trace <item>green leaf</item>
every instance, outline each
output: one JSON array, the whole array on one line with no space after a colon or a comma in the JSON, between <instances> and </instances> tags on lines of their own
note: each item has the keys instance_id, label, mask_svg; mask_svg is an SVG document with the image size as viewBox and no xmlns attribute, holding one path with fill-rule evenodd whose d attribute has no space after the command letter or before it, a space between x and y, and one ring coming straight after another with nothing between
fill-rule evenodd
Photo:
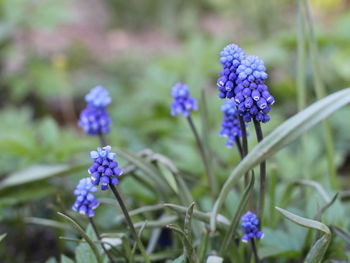
<instances>
[{"instance_id":1,"label":"green leaf","mask_svg":"<svg viewBox=\"0 0 350 263\"><path fill-rule=\"evenodd\" d=\"M191 244L192 242L192 219L195 203L196 202L192 202L190 206L188 208L185 215L184 226L184 233L185 233L187 237Z\"/></svg>"},{"instance_id":2,"label":"green leaf","mask_svg":"<svg viewBox=\"0 0 350 263\"><path fill-rule=\"evenodd\" d=\"M61 257L61 263L74 263L74 261L66 256L62 254Z\"/></svg>"},{"instance_id":3,"label":"green leaf","mask_svg":"<svg viewBox=\"0 0 350 263\"><path fill-rule=\"evenodd\" d=\"M219 255L224 256L225 255L230 243L232 243L232 239L235 233L241 217L247 205L248 200L251 193L254 187L255 175L252 173L250 177L249 183L245 190L244 191L242 196L240 200L236 211L230 225L229 229L226 233L223 244L222 243L220 251Z\"/></svg>"},{"instance_id":4,"label":"green leaf","mask_svg":"<svg viewBox=\"0 0 350 263\"><path fill-rule=\"evenodd\" d=\"M331 200L320 209L315 217L315 219L320 221L321 219L321 217L325 211L333 205L337 198L339 194L340 193L336 193Z\"/></svg>"},{"instance_id":5,"label":"green leaf","mask_svg":"<svg viewBox=\"0 0 350 263\"><path fill-rule=\"evenodd\" d=\"M44 182L39 184L33 183L28 184L19 186L17 186L15 190L10 188L7 188L0 192L0 207L5 207L12 206L16 205L20 203L27 203L31 201L40 199L44 197L52 195L57 192L57 188L52 184Z\"/></svg>"},{"instance_id":6,"label":"green leaf","mask_svg":"<svg viewBox=\"0 0 350 263\"><path fill-rule=\"evenodd\" d=\"M313 229L321 231L328 235L332 234L331 233L329 228L324 224L317 221L311 219L307 219L296 215L281 208L277 207L275 208L284 216L288 219L297 224L304 227Z\"/></svg>"},{"instance_id":7,"label":"green leaf","mask_svg":"<svg viewBox=\"0 0 350 263\"><path fill-rule=\"evenodd\" d=\"M320 263L322 260L326 252L330 242L331 238L331 234L330 230L326 225L314 220L304 218L291 213L283 209L276 207L277 210L288 219L297 224L304 227L321 231L325 234L315 242L313 246L310 250L304 262L305 263Z\"/></svg>"},{"instance_id":8,"label":"green leaf","mask_svg":"<svg viewBox=\"0 0 350 263\"><path fill-rule=\"evenodd\" d=\"M56 259L53 257L48 258L45 262L46 263L57 263Z\"/></svg>"},{"instance_id":9,"label":"green leaf","mask_svg":"<svg viewBox=\"0 0 350 263\"><path fill-rule=\"evenodd\" d=\"M138 156L129 152L128 151L117 148L115 148L116 153L118 154L124 158L144 172L146 176L155 183L155 187L158 191L162 191L164 196L166 196L165 193L169 192L169 188L168 186L162 178L163 177L160 173L153 165L148 162L147 162Z\"/></svg>"},{"instance_id":10,"label":"green leaf","mask_svg":"<svg viewBox=\"0 0 350 263\"><path fill-rule=\"evenodd\" d=\"M64 230L69 230L70 228L68 225L57 221L48 219L32 217L26 217L25 219L24 217L24 222L28 224L33 224L40 225L48 227L51 227Z\"/></svg>"},{"instance_id":11,"label":"green leaf","mask_svg":"<svg viewBox=\"0 0 350 263\"><path fill-rule=\"evenodd\" d=\"M193 217L196 219L206 223L209 223L210 219L210 213L204 213L200 211L196 210L194 210L193 213ZM226 231L229 226L230 223L228 219L222 215L220 213L217 217L218 224L218 228L223 230ZM173 210L177 212L177 213L184 214L186 213L187 209L186 207L173 204L169 204L167 203L162 205Z\"/></svg>"},{"instance_id":12,"label":"green leaf","mask_svg":"<svg viewBox=\"0 0 350 263\"><path fill-rule=\"evenodd\" d=\"M216 216L220 209L229 192L238 180L242 176L256 165L267 159L284 147L296 139L302 134L337 110L350 102L350 87L332 94L318 101L292 117L279 126L261 141L238 165L232 172L226 181L214 205L211 215L211 230L215 232L216 224Z\"/></svg>"},{"instance_id":13,"label":"green leaf","mask_svg":"<svg viewBox=\"0 0 350 263\"><path fill-rule=\"evenodd\" d=\"M180 256L171 262L174 263L185 263L186 262L185 259L186 259L185 255L182 255Z\"/></svg>"},{"instance_id":14,"label":"green leaf","mask_svg":"<svg viewBox=\"0 0 350 263\"><path fill-rule=\"evenodd\" d=\"M37 165L29 167L21 171L11 174L4 179L0 184L0 191L8 187L16 186L37 181L60 175L64 175L78 170L85 169L86 165L72 165L63 164L59 165Z\"/></svg>"},{"instance_id":15,"label":"green leaf","mask_svg":"<svg viewBox=\"0 0 350 263\"><path fill-rule=\"evenodd\" d=\"M176 181L172 172L162 164L158 162L157 165L161 173L162 174L169 185L176 194L178 194L178 189Z\"/></svg>"},{"instance_id":16,"label":"green leaf","mask_svg":"<svg viewBox=\"0 0 350 263\"><path fill-rule=\"evenodd\" d=\"M7 235L7 233L3 233L5 234L1 234L0 237L0 243Z\"/></svg>"},{"instance_id":17,"label":"green leaf","mask_svg":"<svg viewBox=\"0 0 350 263\"><path fill-rule=\"evenodd\" d=\"M338 236L345 241L348 246L350 246L350 234L347 232L336 226L331 226L331 228L332 232L333 232Z\"/></svg>"},{"instance_id":18,"label":"green leaf","mask_svg":"<svg viewBox=\"0 0 350 263\"><path fill-rule=\"evenodd\" d=\"M223 258L222 257L214 256L209 256L206 262L207 263L221 263L223 262Z\"/></svg>"},{"instance_id":19,"label":"green leaf","mask_svg":"<svg viewBox=\"0 0 350 263\"><path fill-rule=\"evenodd\" d=\"M102 263L102 259L101 258L98 250L96 246L90 237L85 232L81 226L73 219L67 215L66 215L62 213L58 212L58 215L62 216L65 219L72 224L72 225L77 231L86 241L90 247L95 256L98 263ZM78 263L81 258L81 256L84 257L84 253L86 249L83 246L83 244L82 244L77 248L78 250L79 259L79 261L77 257L77 261ZM81 246L82 246L79 250L78 248Z\"/></svg>"},{"instance_id":20,"label":"green leaf","mask_svg":"<svg viewBox=\"0 0 350 263\"><path fill-rule=\"evenodd\" d=\"M175 225L167 225L167 229L168 228L175 232L180 238L182 242L186 252L186 255L190 263L199 263L199 260L192 245L185 232Z\"/></svg>"},{"instance_id":21,"label":"green leaf","mask_svg":"<svg viewBox=\"0 0 350 263\"><path fill-rule=\"evenodd\" d=\"M305 263L321 263L326 252L328 248L330 241L330 236L325 234L319 239L318 239L310 250L304 262Z\"/></svg>"}]
</instances>

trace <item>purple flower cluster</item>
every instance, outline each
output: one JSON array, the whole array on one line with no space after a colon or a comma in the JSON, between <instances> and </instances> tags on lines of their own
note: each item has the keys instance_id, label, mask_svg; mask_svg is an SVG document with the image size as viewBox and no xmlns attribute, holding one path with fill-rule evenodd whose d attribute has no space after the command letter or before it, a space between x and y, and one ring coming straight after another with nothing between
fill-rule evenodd
<instances>
[{"instance_id":1,"label":"purple flower cluster","mask_svg":"<svg viewBox=\"0 0 350 263\"><path fill-rule=\"evenodd\" d=\"M174 100L171 106L171 114L174 116L178 114L182 114L184 117L188 117L191 111L197 110L197 104L196 100L192 97L190 95L189 89L187 85L183 83L177 83L172 87L172 91L171 93Z\"/></svg>"},{"instance_id":2,"label":"purple flower cluster","mask_svg":"<svg viewBox=\"0 0 350 263\"><path fill-rule=\"evenodd\" d=\"M107 190L109 185L110 184L115 185L119 183L117 176L122 175L122 169L118 167L118 162L115 161L116 157L115 153L111 152L111 146L106 146L102 148L97 148L97 151L91 151L90 155L94 162L92 166L88 170L91 176L91 181L93 185L99 185L101 182L101 190Z\"/></svg>"},{"instance_id":3,"label":"purple flower cluster","mask_svg":"<svg viewBox=\"0 0 350 263\"><path fill-rule=\"evenodd\" d=\"M84 130L86 134L91 135L96 135L106 133L110 131L111 120L105 107L111 103L108 91L101 86L97 86L88 93L85 97L85 99L88 104L86 108L81 112L80 117L78 123Z\"/></svg>"},{"instance_id":4,"label":"purple flower cluster","mask_svg":"<svg viewBox=\"0 0 350 263\"><path fill-rule=\"evenodd\" d=\"M94 215L94 210L98 207L99 203L99 201L95 199L94 193L98 190L96 186L93 185L90 178L84 178L79 181L79 182L75 190L74 191L75 196L77 197L75 202L72 208L74 211L78 211L81 214L87 215L89 217L93 217Z\"/></svg>"},{"instance_id":5,"label":"purple flower cluster","mask_svg":"<svg viewBox=\"0 0 350 263\"><path fill-rule=\"evenodd\" d=\"M242 134L240 126L240 122L239 120L238 113L235 102L233 99L227 99L223 105L222 104L221 110L223 114L222 128L219 134L221 136L227 137L226 147L232 147L236 141L236 139L241 138Z\"/></svg>"},{"instance_id":6,"label":"purple flower cluster","mask_svg":"<svg viewBox=\"0 0 350 263\"><path fill-rule=\"evenodd\" d=\"M267 122L271 119L268 114L271 109L271 105L275 102L274 97L269 93L267 84L265 86L265 81L268 77L264 63L258 56L246 56L243 50L235 44L229 44L220 54L220 61L223 67L220 77L217 82L220 98L234 98L237 106L239 115L242 116L245 122L249 122L253 119L260 122Z\"/></svg>"},{"instance_id":7,"label":"purple flower cluster","mask_svg":"<svg viewBox=\"0 0 350 263\"><path fill-rule=\"evenodd\" d=\"M259 220L255 214L249 211L243 215L241 219L242 223L241 225L243 229L244 233L243 237L242 238L242 242L247 243L249 240L254 238L261 239L263 238L264 234L263 232L259 230L260 225L260 221Z\"/></svg>"},{"instance_id":8,"label":"purple flower cluster","mask_svg":"<svg viewBox=\"0 0 350 263\"><path fill-rule=\"evenodd\" d=\"M242 60L241 65L237 69L237 74L238 74L236 82L237 85L235 89L235 100L238 106L238 109L245 122L250 122L252 118L260 122L268 122L270 119L268 113L271 109L271 105L275 102L274 97L269 93L268 88L264 83L268 76L265 70L264 62L257 56L248 56Z\"/></svg>"},{"instance_id":9,"label":"purple flower cluster","mask_svg":"<svg viewBox=\"0 0 350 263\"><path fill-rule=\"evenodd\" d=\"M217 82L219 93L219 98L230 98L234 97L234 90L237 77L236 71L239 66L244 58L245 52L238 46L234 44L230 44L221 51L220 56L220 61L223 67L223 69L220 74L221 75Z\"/></svg>"}]
</instances>

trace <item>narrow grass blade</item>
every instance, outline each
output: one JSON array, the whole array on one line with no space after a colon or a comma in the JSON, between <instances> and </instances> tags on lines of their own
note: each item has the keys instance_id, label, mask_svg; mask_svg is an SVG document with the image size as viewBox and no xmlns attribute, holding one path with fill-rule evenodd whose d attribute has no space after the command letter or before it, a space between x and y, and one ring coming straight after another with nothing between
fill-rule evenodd
<instances>
[{"instance_id":1,"label":"narrow grass blade","mask_svg":"<svg viewBox=\"0 0 350 263\"><path fill-rule=\"evenodd\" d=\"M115 148L116 153L118 154L133 164L145 173L145 175L149 177L155 184L158 190L163 192L166 193L170 191L169 187L164 180L162 180L163 176L160 173L154 166L135 154L133 154L125 150L119 149L120 148Z\"/></svg>"},{"instance_id":2,"label":"narrow grass blade","mask_svg":"<svg viewBox=\"0 0 350 263\"><path fill-rule=\"evenodd\" d=\"M5 234L1 234L0 237L0 243L7 235L7 233L3 233Z\"/></svg>"},{"instance_id":3,"label":"narrow grass blade","mask_svg":"<svg viewBox=\"0 0 350 263\"><path fill-rule=\"evenodd\" d=\"M138 238L141 240L142 233L144 230L147 224L147 220L146 222L144 222L140 229L138 233ZM135 254L137 246L137 245L136 241L132 249L132 254Z\"/></svg>"},{"instance_id":4,"label":"narrow grass blade","mask_svg":"<svg viewBox=\"0 0 350 263\"><path fill-rule=\"evenodd\" d=\"M317 42L315 37L312 18L308 0L302 0L303 6L304 15L306 23L306 27L308 31L306 34L310 49L310 54L312 69L314 77L314 86L317 99L323 98L326 94L326 90L323 79L320 67L321 64L319 58ZM329 169L329 177L330 183L332 187L336 188L338 187L338 183L336 175L336 171L335 158L333 138L331 126L328 120L326 118L323 122L323 125L327 158Z\"/></svg>"},{"instance_id":5,"label":"narrow grass blade","mask_svg":"<svg viewBox=\"0 0 350 263\"><path fill-rule=\"evenodd\" d=\"M318 101L292 117L279 126L261 141L238 165L232 172L226 181L214 205L211 215L211 230L215 232L216 224L216 216L233 185L248 171L256 165L270 157L318 123L336 111L350 102L350 89L348 88L334 93Z\"/></svg>"},{"instance_id":6,"label":"narrow grass blade","mask_svg":"<svg viewBox=\"0 0 350 263\"><path fill-rule=\"evenodd\" d=\"M321 263L326 252L328 248L330 241L330 235L328 235L324 234L320 239L318 239L308 253L304 262L305 263Z\"/></svg>"},{"instance_id":7,"label":"narrow grass blade","mask_svg":"<svg viewBox=\"0 0 350 263\"><path fill-rule=\"evenodd\" d=\"M320 221L323 214L328 208L332 206L338 197L339 193L336 193L331 200L320 209L315 217L315 220Z\"/></svg>"},{"instance_id":8,"label":"narrow grass blade","mask_svg":"<svg viewBox=\"0 0 350 263\"><path fill-rule=\"evenodd\" d=\"M331 238L331 232L329 228L324 224L320 222L313 220L304 218L296 215L278 207L276 208L279 212L288 219L297 224L306 228L318 230L324 233L321 238L318 239L308 253L304 262L305 263L318 263L322 262L322 260L326 252L330 242Z\"/></svg>"},{"instance_id":9,"label":"narrow grass blade","mask_svg":"<svg viewBox=\"0 0 350 263\"><path fill-rule=\"evenodd\" d=\"M6 188L25 184L46 179L57 176L64 175L77 171L84 169L88 166L87 164L71 165L63 164L58 165L35 165L9 175L3 180L1 181L0 186L0 191Z\"/></svg>"},{"instance_id":10,"label":"narrow grass blade","mask_svg":"<svg viewBox=\"0 0 350 263\"><path fill-rule=\"evenodd\" d=\"M232 239L239 223L239 221L243 213L246 208L249 198L250 195L254 187L254 183L255 179L254 173L250 175L250 180L248 185L244 191L242 195L232 220L229 228L225 235L223 243L220 250L219 255L224 256L226 256L225 255L230 243L232 242Z\"/></svg>"},{"instance_id":11,"label":"narrow grass blade","mask_svg":"<svg viewBox=\"0 0 350 263\"><path fill-rule=\"evenodd\" d=\"M178 226L174 225L167 225L167 227L176 233L180 238L184 246L186 253L186 255L190 263L200 263L195 251L192 245L185 232L181 230Z\"/></svg>"},{"instance_id":12,"label":"narrow grass blade","mask_svg":"<svg viewBox=\"0 0 350 263\"><path fill-rule=\"evenodd\" d=\"M209 223L210 221L210 215L209 213L205 213L195 210L193 212L193 217L196 219L205 223ZM229 226L230 225L230 221L225 217L219 214L217 217L218 228L222 230L226 230ZM180 214L185 214L187 209L186 207L181 206L173 204L164 204L164 206L177 212Z\"/></svg>"},{"instance_id":13,"label":"narrow grass blade","mask_svg":"<svg viewBox=\"0 0 350 263\"><path fill-rule=\"evenodd\" d=\"M331 229L333 233L334 233L346 242L347 245L350 246L350 234L347 232L336 226L331 226Z\"/></svg>"},{"instance_id":14,"label":"narrow grass blade","mask_svg":"<svg viewBox=\"0 0 350 263\"><path fill-rule=\"evenodd\" d=\"M66 224L53 220L40 218L32 217L26 217L25 219L24 217L24 222L28 224L33 224L40 225L48 227L51 227L64 230L70 230L70 227Z\"/></svg>"},{"instance_id":15,"label":"narrow grass blade","mask_svg":"<svg viewBox=\"0 0 350 263\"><path fill-rule=\"evenodd\" d=\"M71 224L77 231L86 241L89 245L93 252L95 256L97 261L100 263L102 263L102 260L98 250L95 244L85 232L81 226L73 219L67 215L66 215L62 213L58 212L58 215L62 216L64 219L71 223Z\"/></svg>"},{"instance_id":16,"label":"narrow grass blade","mask_svg":"<svg viewBox=\"0 0 350 263\"><path fill-rule=\"evenodd\" d=\"M184 223L184 233L185 233L187 237L191 244L192 242L192 219L195 203L196 202L192 202L190 206L188 208L186 212Z\"/></svg>"},{"instance_id":17,"label":"narrow grass blade","mask_svg":"<svg viewBox=\"0 0 350 263\"><path fill-rule=\"evenodd\" d=\"M324 224L317 221L311 219L307 219L296 215L288 211L278 207L275 208L284 216L288 219L297 224L304 227L313 229L321 231L328 235L332 234L331 233L329 228Z\"/></svg>"}]
</instances>

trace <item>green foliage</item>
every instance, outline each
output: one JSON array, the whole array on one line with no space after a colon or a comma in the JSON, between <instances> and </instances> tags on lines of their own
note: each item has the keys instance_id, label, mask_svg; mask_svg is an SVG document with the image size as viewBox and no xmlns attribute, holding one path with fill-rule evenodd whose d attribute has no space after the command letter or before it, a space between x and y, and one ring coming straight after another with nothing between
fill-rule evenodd
<instances>
[{"instance_id":1,"label":"green foliage","mask_svg":"<svg viewBox=\"0 0 350 263\"><path fill-rule=\"evenodd\" d=\"M350 260L348 188L350 140L348 119L350 108L342 108L349 100L349 90L343 90L317 102L294 117L289 117L317 100L311 85L321 79L327 92L335 92L348 85L350 78L349 11L345 0L327 0L311 1L312 12L299 15L298 38L295 34L295 1L214 0L196 1L75 1L44 1L2 0L0 4L0 64L1 68L0 103L0 226L2 234L0 238L0 258L5 262L96 262L102 252L92 229L81 216L60 218L55 211L67 213L74 201L73 189L78 180L88 175L86 171L90 163L89 152L99 145L97 138L85 136L76 124L79 112L84 106L83 96L93 85L104 84L114 100L108 109L113 120L112 131L106 138L117 152L117 159L124 171L120 186L133 219L152 262L217 262L222 255L224 262L247 263L250 259L250 248L239 241L242 233L238 226L241 214L248 210L255 211L257 181L251 180L247 189L238 178L267 158L268 191L262 229L266 236L257 243L259 258L268 262L319 262L345 262ZM219 138L222 100L217 99L215 82L220 72L219 51L230 42L240 43L250 53L262 56L268 69L270 89L276 99L270 122L263 127L266 139L257 145L252 127L248 129L250 154L241 163L236 148L228 149L224 147L225 138ZM213 208L215 201L210 195L194 139L185 120L169 115L170 87L179 80L189 84L192 95L200 101L200 113L193 113L193 119L207 148L222 193L218 199L220 210ZM111 243L109 250L116 262L142 262L143 258L137 251L116 202L108 192L99 192L96 197L102 202L94 218L104 240ZM335 152L327 157L322 127L310 128L334 112L328 124L332 129ZM282 219L275 210L276 205L304 217L287 216L307 227L308 231ZM168 223L177 234L171 236L172 247L162 247L158 241ZM337 168L336 187L330 184L327 162L331 156ZM210 219L216 222L216 232L210 231ZM311 13L317 17L317 23L310 24ZM331 242L325 232L328 227L332 233ZM304 53L296 50L304 45ZM55 259L60 252L66 254ZM314 227L320 230L314 235ZM296 139L303 134L302 141Z\"/></svg>"}]
</instances>

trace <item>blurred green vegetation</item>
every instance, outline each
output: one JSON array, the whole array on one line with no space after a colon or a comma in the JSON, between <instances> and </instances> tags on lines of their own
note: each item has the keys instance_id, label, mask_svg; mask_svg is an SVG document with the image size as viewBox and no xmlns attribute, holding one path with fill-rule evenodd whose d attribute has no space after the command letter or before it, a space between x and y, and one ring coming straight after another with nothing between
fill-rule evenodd
<instances>
[{"instance_id":1,"label":"blurred green vegetation","mask_svg":"<svg viewBox=\"0 0 350 263\"><path fill-rule=\"evenodd\" d=\"M69 210L74 198L72 190L79 179L86 175L86 169L69 169L89 162L89 151L98 146L98 138L85 136L76 123L79 113L85 106L83 96L94 86L100 84L108 89L113 100L109 110L113 123L108 139L111 144L137 153L146 148L169 157L185 175L192 186L192 193L201 211L209 211L213 204L202 181L197 186L192 179L202 175L202 167L192 134L183 119L170 116L169 111L171 85L180 80L188 84L194 97L199 100L203 89L206 95L209 115L208 126L209 142L214 154L216 174L222 184L240 159L235 149L225 149L225 139L218 136L221 120L220 108L222 101L217 98L215 83L220 70L218 58L220 50L228 43L237 43L250 53L258 55L264 59L269 75L269 86L276 99L270 124L263 126L265 135L296 112L296 1L220 0L191 1L179 0L169 1L155 0L132 1L0 0L0 151L0 181L15 173L38 164L46 167L68 164L70 168L56 176L49 176L39 181L0 189L0 234L7 233L4 241L0 243L0 258L7 262L44 262L51 257L59 258L61 251L72 257L75 244L57 239L67 230L43 227L28 223L27 217L57 219L56 211ZM315 18L316 35L320 50L320 66L328 93L350 86L350 1L313 0L312 5ZM300 167L300 141L294 143L268 161L268 174L276 179L275 205L281 206L284 191L295 180L304 178L320 182L331 197L336 192L328 185L326 160L321 127L317 127L307 134L307 147L302 154L306 166ZM264 230L266 237L261 243L261 256L285 255L292 261L272 259L268 262L294 262L305 254L312 238L309 233L287 222L282 229L275 226L283 219L273 211ZM349 108L345 108L332 116L331 120L336 146L336 161L343 192L349 188L350 133ZM296 187L289 199L290 210L312 219L320 206L324 205L315 191ZM122 188L132 209L157 202L157 195L130 177L123 180ZM349 208L338 199L322 218L324 223L350 230L348 219ZM326 258L349 260L350 252L341 238L334 238ZM111 231L111 227L122 228L110 209L101 207L97 219L103 230ZM307 84L307 100L309 104L315 101L309 57L306 68ZM238 191L231 191L224 215L231 217L239 198ZM253 130L250 126L250 149L256 142ZM200 128L201 116L196 112L193 119ZM29 170L28 177L34 176L39 170ZM121 164L126 165L128 161L121 159ZM299 196L308 196L306 202Z\"/></svg>"}]
</instances>

